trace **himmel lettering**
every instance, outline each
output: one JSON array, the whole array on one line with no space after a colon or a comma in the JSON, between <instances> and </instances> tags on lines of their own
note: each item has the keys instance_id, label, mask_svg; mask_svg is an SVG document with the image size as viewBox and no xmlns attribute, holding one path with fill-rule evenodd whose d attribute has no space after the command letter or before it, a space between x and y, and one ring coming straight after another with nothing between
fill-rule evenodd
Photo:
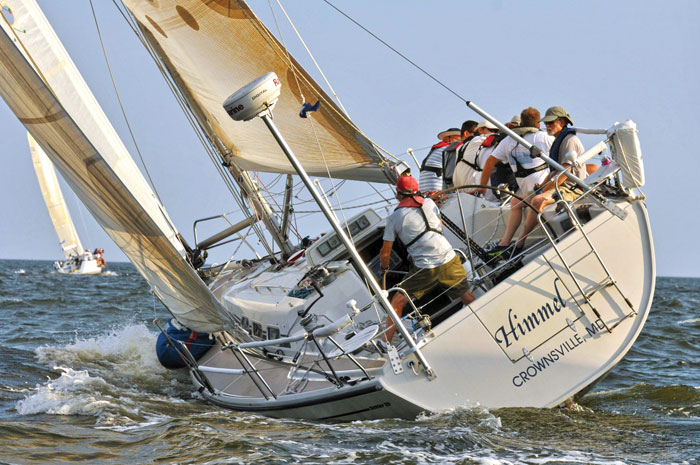
<instances>
[{"instance_id":1,"label":"himmel lettering","mask_svg":"<svg viewBox=\"0 0 700 465\"><path fill-rule=\"evenodd\" d=\"M557 282L560 278L555 278L553 284L556 295L552 300L552 303L546 303L525 317L518 321L518 316L514 313L512 307L508 312L508 328L507 330L505 324L496 330L494 337L499 344L505 343L505 347L509 347L514 342L519 340L519 337L533 331L567 306L566 302L561 296L557 286Z\"/></svg>"}]
</instances>

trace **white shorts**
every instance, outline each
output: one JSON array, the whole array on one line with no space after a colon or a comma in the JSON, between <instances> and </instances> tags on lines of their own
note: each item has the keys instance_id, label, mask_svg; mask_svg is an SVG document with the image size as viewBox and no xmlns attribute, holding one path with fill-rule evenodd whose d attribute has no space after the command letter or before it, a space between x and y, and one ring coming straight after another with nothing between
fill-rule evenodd
<instances>
[{"instance_id":1,"label":"white shorts","mask_svg":"<svg viewBox=\"0 0 700 465\"><path fill-rule=\"evenodd\" d=\"M540 171L533 173L524 178L517 178L517 183L519 187L518 193L522 195L526 195L533 192L536 184L542 185L544 181L549 173L549 169L545 169Z\"/></svg>"}]
</instances>

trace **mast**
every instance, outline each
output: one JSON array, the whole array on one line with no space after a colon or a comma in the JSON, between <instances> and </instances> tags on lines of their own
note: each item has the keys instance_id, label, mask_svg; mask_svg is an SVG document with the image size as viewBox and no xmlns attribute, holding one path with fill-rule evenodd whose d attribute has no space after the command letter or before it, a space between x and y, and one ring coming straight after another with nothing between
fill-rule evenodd
<instances>
[{"instance_id":1,"label":"mast","mask_svg":"<svg viewBox=\"0 0 700 465\"><path fill-rule=\"evenodd\" d=\"M431 380L435 378L435 374L410 334L406 329L388 299L388 293L381 288L373 274L361 257L350 239L330 208L317 190L303 167L273 122L271 116L271 110L280 95L281 83L275 73L267 73L241 89L229 97L224 103L224 107L231 118L237 121L247 121L256 117L260 117L268 128L300 178L345 247L358 270L368 283L373 293L398 330L424 367L427 377Z\"/></svg>"},{"instance_id":2,"label":"mast","mask_svg":"<svg viewBox=\"0 0 700 465\"><path fill-rule=\"evenodd\" d=\"M283 230L278 217L272 210L267 200L263 195L257 182L255 182L247 171L241 169L238 165L233 154L229 151L223 151L219 151L225 166L235 181L243 191L250 202L256 215L263 223L282 252L283 262L291 254L293 248L289 242L287 234ZM273 252L265 241L261 241L269 254L274 257Z\"/></svg>"}]
</instances>

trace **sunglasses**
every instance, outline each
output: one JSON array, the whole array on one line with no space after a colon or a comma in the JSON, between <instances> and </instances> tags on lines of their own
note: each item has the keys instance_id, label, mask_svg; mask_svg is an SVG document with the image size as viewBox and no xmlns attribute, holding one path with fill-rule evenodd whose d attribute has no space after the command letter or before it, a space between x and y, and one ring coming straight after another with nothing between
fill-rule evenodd
<instances>
[{"instance_id":1,"label":"sunglasses","mask_svg":"<svg viewBox=\"0 0 700 465\"><path fill-rule=\"evenodd\" d=\"M557 120L551 120L553 121L545 122L543 123L546 125L550 125L555 124L553 123Z\"/></svg>"}]
</instances>

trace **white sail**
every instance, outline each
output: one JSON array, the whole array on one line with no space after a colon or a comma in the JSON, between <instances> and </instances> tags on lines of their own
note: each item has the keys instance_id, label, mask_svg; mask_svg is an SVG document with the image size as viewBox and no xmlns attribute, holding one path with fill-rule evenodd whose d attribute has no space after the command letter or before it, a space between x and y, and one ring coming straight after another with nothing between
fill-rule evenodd
<instances>
[{"instance_id":1,"label":"white sail","mask_svg":"<svg viewBox=\"0 0 700 465\"><path fill-rule=\"evenodd\" d=\"M45 202L53 225L66 258L82 254L83 248L66 204L52 163L45 153L28 132L28 140L32 159L42 194Z\"/></svg>"},{"instance_id":2,"label":"white sail","mask_svg":"<svg viewBox=\"0 0 700 465\"><path fill-rule=\"evenodd\" d=\"M155 293L180 322L197 331L209 332L221 329L223 324L218 303L207 287L184 258L185 250L164 210L138 169L38 6L33 0L3 2L11 10L12 25L6 14L2 23L4 33L0 35L0 93L27 129L45 150L62 176L115 243L119 246L147 280Z\"/></svg>"},{"instance_id":3,"label":"white sail","mask_svg":"<svg viewBox=\"0 0 700 465\"><path fill-rule=\"evenodd\" d=\"M186 98L203 128L217 145L235 156L241 169L271 172L295 173L287 159L262 122L257 120L247 125L236 124L224 111L222 104L230 94L267 72L275 72L286 88L275 107L275 119L281 131L287 135L287 141L309 174L325 176L330 172L333 177L383 182L390 182L379 165L384 161L366 136L362 134L259 20L243 1L211 1L189 0L146 2L138 0L125 0L125 4L136 18L146 39L162 61ZM322 103L312 118L300 118L299 113L304 101L313 104L318 100Z\"/></svg>"}]
</instances>

